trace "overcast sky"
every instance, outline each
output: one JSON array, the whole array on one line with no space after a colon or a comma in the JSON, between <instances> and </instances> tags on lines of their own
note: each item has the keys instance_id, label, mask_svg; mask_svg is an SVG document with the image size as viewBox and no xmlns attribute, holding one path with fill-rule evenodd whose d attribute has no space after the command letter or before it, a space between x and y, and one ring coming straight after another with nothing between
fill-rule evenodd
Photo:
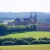
<instances>
[{"instance_id":1,"label":"overcast sky","mask_svg":"<svg viewBox=\"0 0 50 50\"><path fill-rule=\"evenodd\" d=\"M33 11L33 12L37 11L35 12L50 12L50 0L0 0L0 12L28 12L26 11L30 12Z\"/></svg>"}]
</instances>

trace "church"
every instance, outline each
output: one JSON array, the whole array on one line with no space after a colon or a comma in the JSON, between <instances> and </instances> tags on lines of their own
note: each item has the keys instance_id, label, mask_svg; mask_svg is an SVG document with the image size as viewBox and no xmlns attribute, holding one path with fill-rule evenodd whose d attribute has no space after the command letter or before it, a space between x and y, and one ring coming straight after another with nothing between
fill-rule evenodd
<instances>
[{"instance_id":1,"label":"church","mask_svg":"<svg viewBox=\"0 0 50 50\"><path fill-rule=\"evenodd\" d=\"M36 17L36 12L34 16L33 17L31 12L30 14L30 17L28 18L16 18L15 21L15 25L28 25L35 24L37 20Z\"/></svg>"}]
</instances>

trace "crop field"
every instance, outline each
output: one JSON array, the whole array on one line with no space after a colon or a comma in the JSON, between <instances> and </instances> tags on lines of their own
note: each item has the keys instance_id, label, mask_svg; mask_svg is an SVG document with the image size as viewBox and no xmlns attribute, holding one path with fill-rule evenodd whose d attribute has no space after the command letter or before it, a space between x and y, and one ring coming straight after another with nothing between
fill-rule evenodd
<instances>
[{"instance_id":1,"label":"crop field","mask_svg":"<svg viewBox=\"0 0 50 50\"><path fill-rule=\"evenodd\" d=\"M29 32L19 33L9 34L4 36L0 36L0 38L23 38L32 37L37 39L40 38L45 37L50 38L50 32L40 32L36 31L38 32Z\"/></svg>"},{"instance_id":2,"label":"crop field","mask_svg":"<svg viewBox=\"0 0 50 50\"><path fill-rule=\"evenodd\" d=\"M50 50L50 44L45 44L39 45L41 44L37 45L24 45L12 46L0 46L0 50Z\"/></svg>"}]
</instances>

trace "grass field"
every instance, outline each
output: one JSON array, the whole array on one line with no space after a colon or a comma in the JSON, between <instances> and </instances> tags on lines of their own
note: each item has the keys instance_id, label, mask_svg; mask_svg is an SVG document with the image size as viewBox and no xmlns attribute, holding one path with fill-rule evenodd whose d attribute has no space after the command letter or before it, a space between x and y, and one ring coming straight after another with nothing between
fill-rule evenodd
<instances>
[{"instance_id":1,"label":"grass field","mask_svg":"<svg viewBox=\"0 0 50 50\"><path fill-rule=\"evenodd\" d=\"M0 36L0 38L25 38L30 37L37 38L37 39L42 37L46 37L50 38L50 32L40 32L36 31L38 32L29 32L21 33L9 34L4 36Z\"/></svg>"},{"instance_id":2,"label":"grass field","mask_svg":"<svg viewBox=\"0 0 50 50\"><path fill-rule=\"evenodd\" d=\"M39 44L37 45L22 45L10 46L0 46L0 50L50 50L50 44ZM13 34L9 34L4 36L0 36L0 38L4 38L2 39L7 38L23 38L32 37L37 39L41 37L46 37L50 38L50 32L26 32L24 33L20 33L16 34L18 33Z\"/></svg>"},{"instance_id":3,"label":"grass field","mask_svg":"<svg viewBox=\"0 0 50 50\"><path fill-rule=\"evenodd\" d=\"M50 50L50 44L45 45L47 44L42 45L44 44L40 45L25 45L21 46L23 45L18 46L20 45L16 46L0 46L0 50Z\"/></svg>"}]
</instances>

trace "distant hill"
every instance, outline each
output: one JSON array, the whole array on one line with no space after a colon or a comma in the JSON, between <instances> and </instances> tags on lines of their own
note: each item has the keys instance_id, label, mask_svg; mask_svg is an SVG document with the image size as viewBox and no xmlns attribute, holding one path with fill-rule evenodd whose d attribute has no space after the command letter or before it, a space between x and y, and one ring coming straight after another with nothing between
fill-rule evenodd
<instances>
[{"instance_id":1,"label":"distant hill","mask_svg":"<svg viewBox=\"0 0 50 50\"><path fill-rule=\"evenodd\" d=\"M17 18L29 18L31 14L31 12L17 12L19 13L15 12L0 12L0 21L5 20L11 20ZM46 20L50 21L50 13L48 13L36 12L37 21L39 21L42 20L40 21ZM32 17L34 17L35 16L35 12L32 12Z\"/></svg>"}]
</instances>

